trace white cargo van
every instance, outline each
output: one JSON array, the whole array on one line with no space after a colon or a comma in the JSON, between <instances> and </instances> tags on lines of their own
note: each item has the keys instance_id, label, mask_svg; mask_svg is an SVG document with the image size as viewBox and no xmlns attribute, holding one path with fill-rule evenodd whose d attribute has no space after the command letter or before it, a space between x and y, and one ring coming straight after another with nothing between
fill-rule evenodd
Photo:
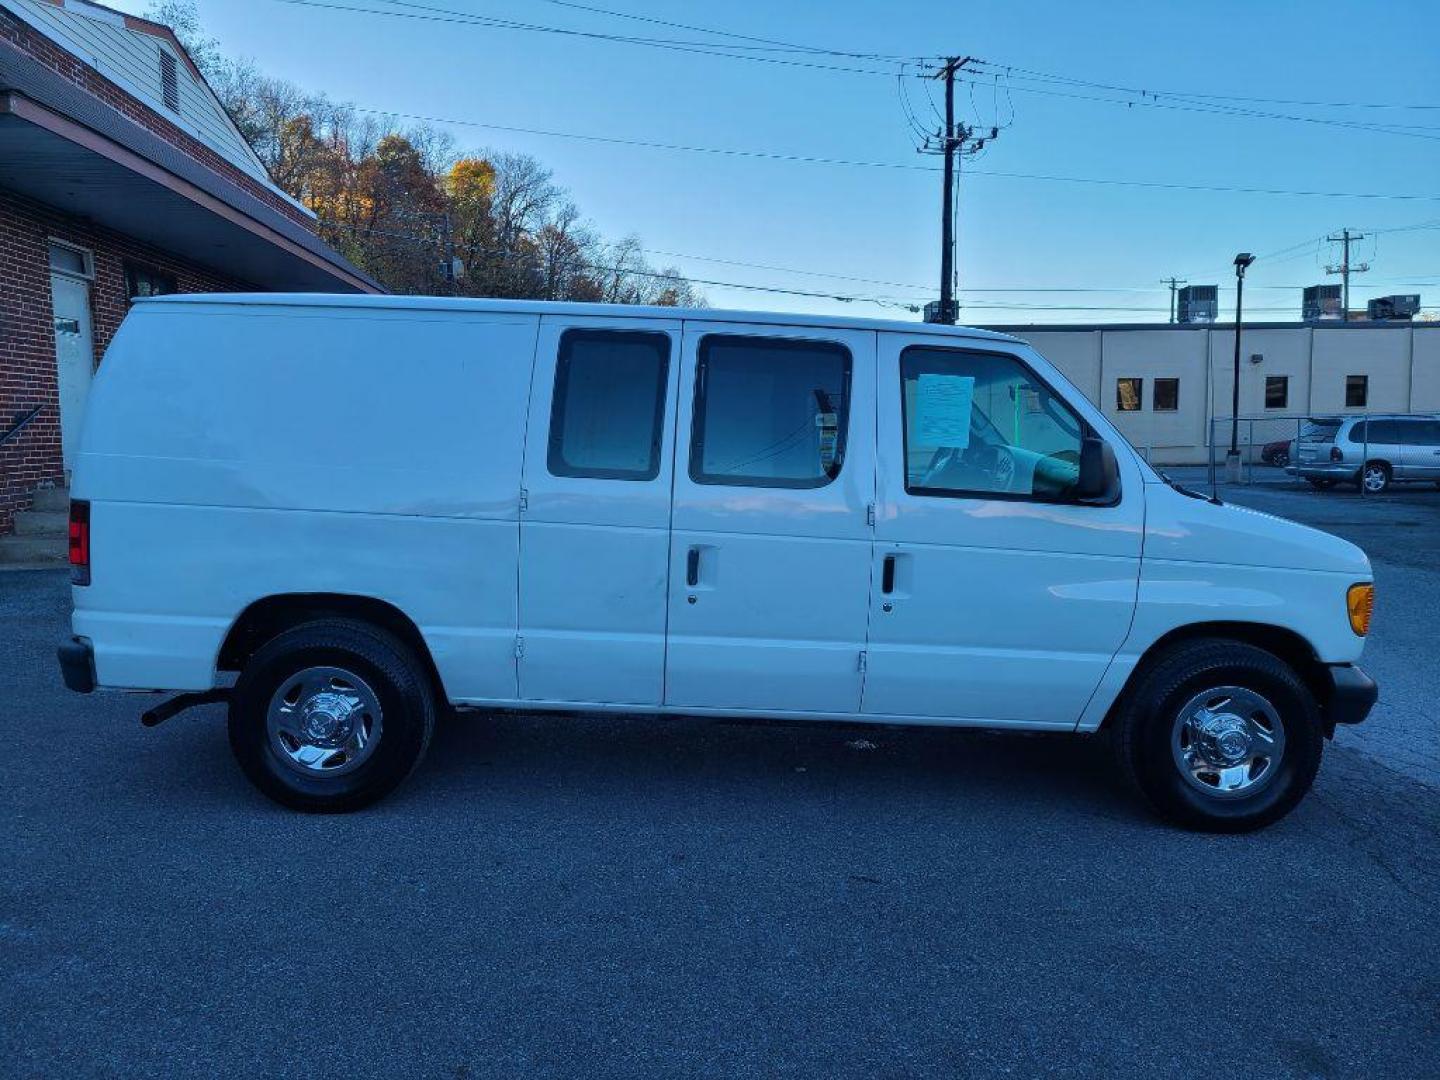
<instances>
[{"instance_id":1,"label":"white cargo van","mask_svg":"<svg viewBox=\"0 0 1440 1080\"><path fill-rule=\"evenodd\" d=\"M1249 829L1283 816L1309 788L1334 725L1363 720L1377 692L1358 667L1373 594L1365 555L1336 537L1180 490L1149 468L1094 406L1022 341L978 330L821 317L457 299L232 295L170 297L137 303L110 348L94 385L72 486L73 635L59 655L69 687L186 692L145 714L153 724L195 702L228 700L230 744L246 773L267 795L301 810L355 809L388 793L414 769L447 706L837 720L1111 734L1123 767L1157 809L1189 826Z\"/></svg>"}]
</instances>

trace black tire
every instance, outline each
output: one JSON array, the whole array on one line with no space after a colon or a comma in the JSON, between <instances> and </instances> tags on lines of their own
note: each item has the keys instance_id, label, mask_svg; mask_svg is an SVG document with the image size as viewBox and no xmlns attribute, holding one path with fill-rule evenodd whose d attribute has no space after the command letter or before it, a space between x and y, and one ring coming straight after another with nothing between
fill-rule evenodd
<instances>
[{"instance_id":1,"label":"black tire","mask_svg":"<svg viewBox=\"0 0 1440 1080\"><path fill-rule=\"evenodd\" d=\"M1333 479L1312 477L1307 479L1312 486L1320 490L1328 490L1334 487L1337 482Z\"/></svg>"},{"instance_id":2,"label":"black tire","mask_svg":"<svg viewBox=\"0 0 1440 1080\"><path fill-rule=\"evenodd\" d=\"M424 755L434 729L437 707L430 681L410 648L387 631L360 621L337 618L308 622L277 635L254 654L239 676L230 701L228 728L231 748L244 773L266 796L290 808L310 812L345 812L365 807L390 793L412 773ZM383 716L383 728L369 755L351 770L335 776L303 771L286 759L271 739L266 718L273 697L292 676L311 667L337 667L358 676L372 690Z\"/></svg>"},{"instance_id":3,"label":"black tire","mask_svg":"<svg viewBox=\"0 0 1440 1080\"><path fill-rule=\"evenodd\" d=\"M1357 483L1360 488L1371 494L1377 494L1382 493L1390 487L1393 475L1392 470L1388 463L1381 461L1371 461L1366 463L1362 469ZM1365 487L1365 474L1373 470L1379 473L1381 480L1380 486L1371 489Z\"/></svg>"},{"instance_id":4,"label":"black tire","mask_svg":"<svg viewBox=\"0 0 1440 1080\"><path fill-rule=\"evenodd\" d=\"M1183 827L1214 832L1244 832L1264 827L1289 813L1311 787L1321 761L1324 737L1319 709L1309 689L1290 666L1268 651L1235 640L1208 638L1179 643L1152 660L1127 692L1112 720L1112 741L1122 770L1157 812ZM1172 752L1171 738L1181 709L1197 694L1218 686L1238 686L1259 693L1273 705L1284 728L1285 745L1272 775L1252 793L1224 798L1199 790L1182 772Z\"/></svg>"}]
</instances>

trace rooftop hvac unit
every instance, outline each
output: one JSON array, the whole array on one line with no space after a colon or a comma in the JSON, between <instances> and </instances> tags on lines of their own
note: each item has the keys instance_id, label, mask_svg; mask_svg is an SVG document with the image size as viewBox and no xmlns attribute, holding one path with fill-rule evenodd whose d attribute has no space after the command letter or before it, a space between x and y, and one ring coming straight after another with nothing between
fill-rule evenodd
<instances>
[{"instance_id":1,"label":"rooftop hvac unit","mask_svg":"<svg viewBox=\"0 0 1440 1080\"><path fill-rule=\"evenodd\" d=\"M1367 305L1367 312L1369 320L1411 320L1420 311L1420 294L1403 294L1376 298L1369 301Z\"/></svg>"},{"instance_id":2,"label":"rooftop hvac unit","mask_svg":"<svg viewBox=\"0 0 1440 1080\"><path fill-rule=\"evenodd\" d=\"M1342 288L1339 284L1331 285L1327 284L1307 287L1303 290L1302 317L1304 321L1311 321L1343 318L1344 314L1342 307Z\"/></svg>"},{"instance_id":3,"label":"rooftop hvac unit","mask_svg":"<svg viewBox=\"0 0 1440 1080\"><path fill-rule=\"evenodd\" d=\"M1218 311L1218 286L1210 285L1185 286L1177 291L1177 321L1183 323L1215 322Z\"/></svg>"}]
</instances>

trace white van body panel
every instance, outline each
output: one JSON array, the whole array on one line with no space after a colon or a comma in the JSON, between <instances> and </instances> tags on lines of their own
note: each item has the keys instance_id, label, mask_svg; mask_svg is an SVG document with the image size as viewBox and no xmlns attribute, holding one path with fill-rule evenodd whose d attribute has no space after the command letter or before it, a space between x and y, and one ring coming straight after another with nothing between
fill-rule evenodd
<instances>
[{"instance_id":1,"label":"white van body panel","mask_svg":"<svg viewBox=\"0 0 1440 1080\"><path fill-rule=\"evenodd\" d=\"M694 388L698 347L708 338L732 335L840 345L850 353L852 398L844 460L838 476L825 486L799 489L695 482L687 466L676 470L671 543L672 580L666 674L666 704L673 707L853 714L859 712L870 584L871 534L868 513L874 490L874 406L867 390L873 381L876 333L833 328L694 321L685 324L681 387ZM687 399L676 415L681 459L688 462L695 414ZM684 577L691 548L698 550L698 583L688 587Z\"/></svg>"},{"instance_id":2,"label":"white van body panel","mask_svg":"<svg viewBox=\"0 0 1440 1080\"><path fill-rule=\"evenodd\" d=\"M200 690L215 685L217 653L228 629L249 604L272 595L321 592L368 596L390 603L416 622L453 697L476 700L514 700L515 570L524 403L539 320L537 315L506 314L478 319L443 313L360 307L320 312L309 301L257 304L188 301L139 303L112 344L95 383L72 494L92 504L92 528L107 539L93 558L93 585L75 591L75 632L94 641L97 680L104 686Z\"/></svg>"},{"instance_id":3,"label":"white van body panel","mask_svg":"<svg viewBox=\"0 0 1440 1080\"><path fill-rule=\"evenodd\" d=\"M267 296L167 297L137 303L99 368L77 460L72 495L91 504L92 584L74 589L74 632L92 642L97 683L109 689L205 690L217 684L220 645L249 606L271 597L322 592L384 601L416 625L450 699L457 703L1068 730L1097 728L1149 647L1171 632L1203 623L1255 623L1296 633L1323 663L1354 662L1364 642L1348 628L1345 589L1372 576L1365 555L1345 541L1281 520L1185 496L1160 481L1106 419L1050 365L1020 341L981 331L809 316L426 298ZM910 346L998 352L1019 360L1114 448L1122 484L1114 506L1087 506L1013 498L939 498L907 491L898 365ZM698 353L706 338L729 335L829 342L849 352L852 388L843 466L827 485L797 489L696 482L689 469ZM568 329L658 332L670 340L658 475L626 482L551 474L547 456L559 342ZM887 558L896 560L892 592L880 589Z\"/></svg>"},{"instance_id":4,"label":"white van body panel","mask_svg":"<svg viewBox=\"0 0 1440 1080\"><path fill-rule=\"evenodd\" d=\"M664 423L657 477L639 482L555 475L549 470L550 428L559 346L566 331L615 330L667 333L671 341L665 393L666 417L674 416L681 323L675 319L617 318L547 316L542 320L531 388L523 483L526 502L521 530L519 575L521 656L519 696L529 703L659 705L663 702L674 425Z\"/></svg>"},{"instance_id":5,"label":"white van body panel","mask_svg":"<svg viewBox=\"0 0 1440 1080\"><path fill-rule=\"evenodd\" d=\"M1349 626L1345 597L1351 584L1373 580L1369 561L1358 547L1330 534L1252 510L1188 496L1155 479L1145 485L1147 511L1144 555L1137 606L1131 631L1078 724L1078 730L1096 730L1148 648L1173 631L1208 623L1244 623L1292 629L1308 643L1319 661L1328 665L1358 661L1365 642Z\"/></svg>"},{"instance_id":6,"label":"white van body panel","mask_svg":"<svg viewBox=\"0 0 1440 1080\"><path fill-rule=\"evenodd\" d=\"M895 589L890 596L875 593L864 712L878 714L939 714L977 722L1024 721L1073 726L1126 637L1134 610L1143 538L1145 502L1140 470L1131 455L1119 455L1122 492L1116 506L1087 506L980 497L939 497L907 493L899 360L907 348L997 350L1019 359L1051 387L1061 382L1054 368L1028 348L959 341L932 334L883 335L877 384L880 437L876 527L877 581L886 557L894 558ZM1075 394L1071 406L1109 439L1115 439L1103 417Z\"/></svg>"}]
</instances>

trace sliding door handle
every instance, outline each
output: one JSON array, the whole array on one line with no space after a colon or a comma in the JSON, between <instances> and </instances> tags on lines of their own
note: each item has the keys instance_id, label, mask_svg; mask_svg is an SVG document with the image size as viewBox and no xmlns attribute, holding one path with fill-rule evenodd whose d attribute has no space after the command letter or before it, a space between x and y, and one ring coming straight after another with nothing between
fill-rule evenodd
<instances>
[{"instance_id":1,"label":"sliding door handle","mask_svg":"<svg viewBox=\"0 0 1440 1080\"><path fill-rule=\"evenodd\" d=\"M889 595L893 593L895 581L896 555L888 555L884 558L882 570L882 594Z\"/></svg>"},{"instance_id":2,"label":"sliding door handle","mask_svg":"<svg viewBox=\"0 0 1440 1080\"><path fill-rule=\"evenodd\" d=\"M696 547L690 547L687 554L686 577L686 582L688 586L693 588L698 584L700 564L700 549Z\"/></svg>"}]
</instances>

